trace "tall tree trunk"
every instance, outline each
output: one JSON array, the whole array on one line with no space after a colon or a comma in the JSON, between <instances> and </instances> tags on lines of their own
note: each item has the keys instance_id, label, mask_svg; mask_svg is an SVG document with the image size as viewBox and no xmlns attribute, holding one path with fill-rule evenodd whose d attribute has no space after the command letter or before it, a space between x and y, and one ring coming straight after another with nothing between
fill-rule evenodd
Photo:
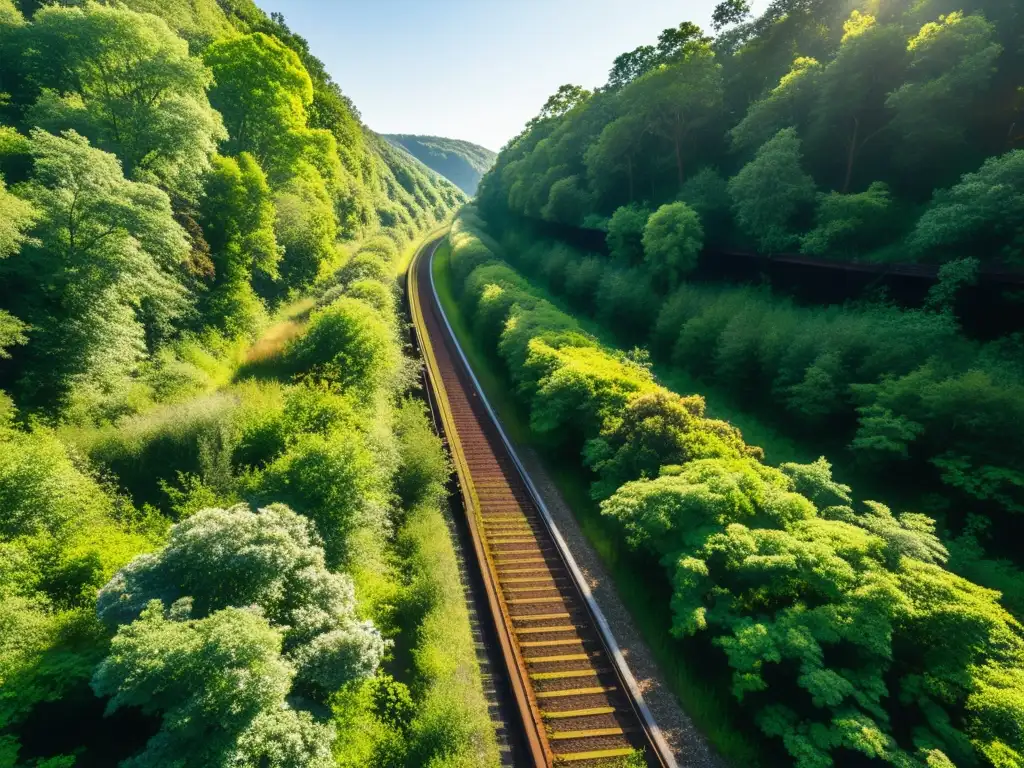
<instances>
[{"instance_id":1,"label":"tall tree trunk","mask_svg":"<svg viewBox=\"0 0 1024 768\"><path fill-rule=\"evenodd\" d=\"M860 127L859 118L854 117L854 131L849 145L845 178L842 190L843 194L847 194L851 185L858 146Z\"/></svg>"},{"instance_id":2,"label":"tall tree trunk","mask_svg":"<svg viewBox=\"0 0 1024 768\"><path fill-rule=\"evenodd\" d=\"M684 169L681 144L682 144L682 139L678 137L674 141L678 181L679 187L682 188L684 181Z\"/></svg>"}]
</instances>

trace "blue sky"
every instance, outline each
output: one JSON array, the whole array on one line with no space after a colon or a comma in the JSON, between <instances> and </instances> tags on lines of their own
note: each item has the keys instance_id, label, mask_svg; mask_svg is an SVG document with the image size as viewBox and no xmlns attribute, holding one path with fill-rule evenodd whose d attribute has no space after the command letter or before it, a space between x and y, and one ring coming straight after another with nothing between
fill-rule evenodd
<instances>
[{"instance_id":1,"label":"blue sky","mask_svg":"<svg viewBox=\"0 0 1024 768\"><path fill-rule=\"evenodd\" d=\"M308 39L314 52L362 113L365 122L377 132L430 134L469 140L495 150L519 132L560 84L570 82L590 87L603 84L615 55L654 41L662 29L690 19L710 30L710 15L717 0L517 0L513 2L494 0L255 0L265 10L283 12L290 27ZM754 11L763 10L768 0L754 0Z\"/></svg>"}]
</instances>

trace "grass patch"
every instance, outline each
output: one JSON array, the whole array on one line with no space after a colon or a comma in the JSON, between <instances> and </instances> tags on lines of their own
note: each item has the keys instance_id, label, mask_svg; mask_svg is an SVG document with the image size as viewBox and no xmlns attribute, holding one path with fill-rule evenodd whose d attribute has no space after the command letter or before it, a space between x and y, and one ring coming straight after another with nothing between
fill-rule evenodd
<instances>
[{"instance_id":1,"label":"grass patch","mask_svg":"<svg viewBox=\"0 0 1024 768\"><path fill-rule=\"evenodd\" d=\"M450 247L447 241L438 249L433 266L434 280L441 303L476 376L513 442L534 447L540 453L551 476L613 579L616 589L654 655L666 682L697 726L724 758L735 765L759 766L763 755L775 753L776 749L751 735L754 726L736 707L728 693L730 682L728 673L719 675L712 671L725 665L700 664L699 659L720 651L704 647L697 641L679 641L670 636L669 588L659 567L641 561L625 547L618 533L600 514L599 507L589 496L590 476L575 457L561 455L534 437L530 430L528 415L510 390L500 372L500 360L481 349L460 313L450 277ZM592 323L584 323L585 328L600 336ZM749 724L749 728L737 727L738 723Z\"/></svg>"}]
</instances>

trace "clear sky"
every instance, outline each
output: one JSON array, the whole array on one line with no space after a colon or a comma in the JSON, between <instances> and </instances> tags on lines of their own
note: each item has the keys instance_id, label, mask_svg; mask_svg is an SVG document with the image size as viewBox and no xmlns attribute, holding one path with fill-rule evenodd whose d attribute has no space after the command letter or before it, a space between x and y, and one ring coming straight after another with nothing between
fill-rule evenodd
<instances>
[{"instance_id":1,"label":"clear sky","mask_svg":"<svg viewBox=\"0 0 1024 768\"><path fill-rule=\"evenodd\" d=\"M710 17L717 0L367 0L255 0L265 10L282 12L291 28L309 40L312 50L360 110L366 123L376 132L427 134L468 140L496 150L520 131L561 83L574 83L590 88L604 84L613 59L621 53L655 41L660 31L690 19L710 31ZM763 10L768 0L753 0L754 12Z\"/></svg>"}]
</instances>

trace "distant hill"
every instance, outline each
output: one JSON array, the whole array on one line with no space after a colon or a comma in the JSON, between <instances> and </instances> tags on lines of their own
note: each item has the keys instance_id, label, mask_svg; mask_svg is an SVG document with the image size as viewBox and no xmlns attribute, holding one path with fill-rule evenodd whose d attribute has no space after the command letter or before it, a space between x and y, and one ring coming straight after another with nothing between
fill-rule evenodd
<instances>
[{"instance_id":1,"label":"distant hill","mask_svg":"<svg viewBox=\"0 0 1024 768\"><path fill-rule=\"evenodd\" d=\"M492 166L497 156L495 152L466 141L430 136L402 135L384 135L385 139L407 151L427 166L453 182L469 195L475 195L478 186L483 174Z\"/></svg>"}]
</instances>

